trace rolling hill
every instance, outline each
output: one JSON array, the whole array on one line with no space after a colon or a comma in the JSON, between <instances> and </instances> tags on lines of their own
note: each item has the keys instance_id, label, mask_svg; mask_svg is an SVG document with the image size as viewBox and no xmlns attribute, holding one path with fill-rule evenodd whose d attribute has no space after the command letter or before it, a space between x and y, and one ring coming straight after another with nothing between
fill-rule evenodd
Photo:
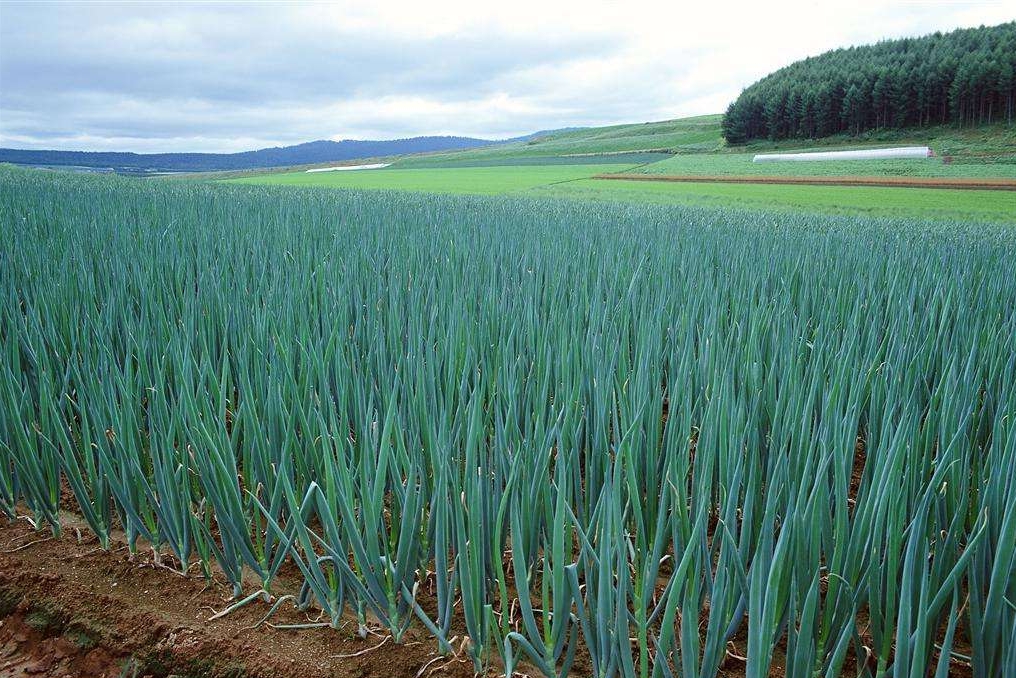
<instances>
[{"instance_id":1,"label":"rolling hill","mask_svg":"<svg viewBox=\"0 0 1016 678\"><path fill-rule=\"evenodd\" d=\"M764 151L878 147L897 145L928 145L940 156L949 158L956 165L983 166L978 172L990 173L989 166L1016 164L1016 126L1003 123L963 127L952 125L898 129L871 130L859 134L841 133L818 139L754 140L742 145L729 145L722 137L721 114L662 121L588 128L558 132L549 132L527 141L515 141L494 146L403 157L394 161L393 168L456 167L505 165L618 163L643 165L678 164L705 162L707 156L720 158L723 163L750 162L751 154ZM946 175L963 173L954 168L947 170ZM808 171L798 166L797 171Z\"/></svg>"},{"instance_id":2,"label":"rolling hill","mask_svg":"<svg viewBox=\"0 0 1016 678\"><path fill-rule=\"evenodd\" d=\"M374 141L360 140L329 141L321 140L289 146L226 154L210 153L174 153L142 154L127 152L101 152L0 149L0 162L25 165L103 169L126 173L149 173L222 171L280 167L345 161L372 157L402 155L488 146L511 142L466 137L444 136L423 136L403 139Z\"/></svg>"},{"instance_id":3,"label":"rolling hill","mask_svg":"<svg viewBox=\"0 0 1016 678\"><path fill-rule=\"evenodd\" d=\"M474 165L585 162L603 162L605 156L633 156L619 159L624 161L647 162L674 153L708 152L720 149L723 144L720 128L721 115L706 115L694 117L661 121L585 128L542 133L530 139L514 141L499 145L402 159L398 163L400 167L449 166L469 166Z\"/></svg>"}]
</instances>

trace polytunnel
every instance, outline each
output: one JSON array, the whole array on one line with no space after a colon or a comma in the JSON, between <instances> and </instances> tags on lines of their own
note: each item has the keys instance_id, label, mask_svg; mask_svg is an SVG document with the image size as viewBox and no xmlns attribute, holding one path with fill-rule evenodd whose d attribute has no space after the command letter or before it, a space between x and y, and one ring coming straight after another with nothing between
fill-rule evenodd
<instances>
[{"instance_id":1,"label":"polytunnel","mask_svg":"<svg viewBox=\"0 0 1016 678\"><path fill-rule=\"evenodd\" d=\"M918 159L934 157L933 151L927 146L905 147L840 151L804 152L769 154L758 154L754 156L753 162L803 161L871 160L890 159Z\"/></svg>"}]
</instances>

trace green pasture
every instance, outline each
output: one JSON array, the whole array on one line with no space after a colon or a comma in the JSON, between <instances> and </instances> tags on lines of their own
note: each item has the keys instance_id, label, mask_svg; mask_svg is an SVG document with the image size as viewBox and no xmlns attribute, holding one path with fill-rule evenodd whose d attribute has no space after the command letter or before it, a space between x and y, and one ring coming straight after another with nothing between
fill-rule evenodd
<instances>
[{"instance_id":1,"label":"green pasture","mask_svg":"<svg viewBox=\"0 0 1016 678\"><path fill-rule=\"evenodd\" d=\"M493 194L512 193L589 177L597 174L623 171L634 167L630 165L601 164L589 165L498 166L467 168L397 169L362 170L307 173L299 172L252 176L228 180L233 183L336 188L398 190L434 193Z\"/></svg>"},{"instance_id":2,"label":"green pasture","mask_svg":"<svg viewBox=\"0 0 1016 678\"><path fill-rule=\"evenodd\" d=\"M578 156L592 154L612 154L654 151L679 152L697 152L714 151L724 146L720 131L721 115L708 115L673 120L590 128L554 133L526 141L491 147L407 157L399 161L399 167L420 167L438 165L453 161L479 161L496 162L511 158L554 156Z\"/></svg>"},{"instance_id":3,"label":"green pasture","mask_svg":"<svg viewBox=\"0 0 1016 678\"><path fill-rule=\"evenodd\" d=\"M548 186L537 189L540 193L574 199L662 204L768 209L830 213L954 220L968 220L1016 223L1016 191L882 187L776 185L772 184L735 184L684 182L613 181L589 179L572 182L562 186Z\"/></svg>"},{"instance_id":4,"label":"green pasture","mask_svg":"<svg viewBox=\"0 0 1016 678\"><path fill-rule=\"evenodd\" d=\"M966 159L945 163L941 158L862 161L825 161L752 163L752 153L714 153L674 155L636 169L638 173L669 175L744 176L847 176L959 178L1016 178L1016 155L1006 162L994 162L984 159Z\"/></svg>"},{"instance_id":5,"label":"green pasture","mask_svg":"<svg viewBox=\"0 0 1016 678\"><path fill-rule=\"evenodd\" d=\"M390 169L313 173L282 173L231 179L230 183L354 189L410 191L425 193L535 195L569 199L664 204L791 210L827 213L848 213L888 216L1016 222L1016 192L1009 191L823 186L613 181L591 179L596 174L632 171L634 166L603 164L598 165L495 166L466 168Z\"/></svg>"}]
</instances>

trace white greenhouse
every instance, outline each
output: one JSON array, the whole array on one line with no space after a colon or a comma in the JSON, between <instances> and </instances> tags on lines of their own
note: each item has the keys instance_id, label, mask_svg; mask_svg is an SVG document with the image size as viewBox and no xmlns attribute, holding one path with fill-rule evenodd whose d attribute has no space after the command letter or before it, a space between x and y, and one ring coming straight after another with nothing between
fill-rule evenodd
<instances>
[{"instance_id":1,"label":"white greenhouse","mask_svg":"<svg viewBox=\"0 0 1016 678\"><path fill-rule=\"evenodd\" d=\"M933 152L928 146L914 146L912 147L904 147L842 151L807 152L771 154L759 154L754 156L753 162L806 161L870 160L895 159L921 159L933 157Z\"/></svg>"}]
</instances>

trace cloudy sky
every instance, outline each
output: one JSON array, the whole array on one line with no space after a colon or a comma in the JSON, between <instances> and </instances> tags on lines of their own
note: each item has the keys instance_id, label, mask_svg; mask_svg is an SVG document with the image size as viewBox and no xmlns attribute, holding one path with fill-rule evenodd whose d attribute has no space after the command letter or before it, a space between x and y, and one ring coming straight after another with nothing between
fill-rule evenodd
<instances>
[{"instance_id":1,"label":"cloudy sky","mask_svg":"<svg viewBox=\"0 0 1016 678\"><path fill-rule=\"evenodd\" d=\"M0 2L0 147L157 151L235 151L326 138L394 138L427 134L457 134L496 138L567 126L646 121L722 111L745 85L794 60L840 46L1016 19L1016 0L876 2L767 1L567 2L511 0L486 7L484 2L367 2L250 3Z\"/></svg>"}]
</instances>

